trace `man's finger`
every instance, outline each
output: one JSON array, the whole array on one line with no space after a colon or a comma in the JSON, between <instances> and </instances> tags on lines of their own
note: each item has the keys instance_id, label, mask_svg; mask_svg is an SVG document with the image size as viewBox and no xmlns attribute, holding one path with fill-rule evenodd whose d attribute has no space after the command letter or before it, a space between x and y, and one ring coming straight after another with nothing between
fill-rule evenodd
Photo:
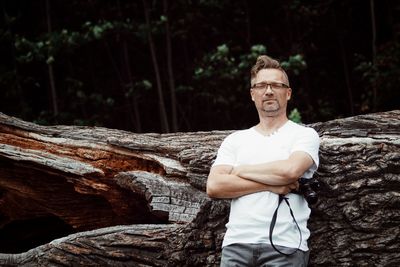
<instances>
[{"instance_id":1,"label":"man's finger","mask_svg":"<svg viewBox=\"0 0 400 267\"><path fill-rule=\"evenodd\" d=\"M294 189L298 190L300 185L301 184L297 181L295 182L296 188Z\"/></svg>"}]
</instances>

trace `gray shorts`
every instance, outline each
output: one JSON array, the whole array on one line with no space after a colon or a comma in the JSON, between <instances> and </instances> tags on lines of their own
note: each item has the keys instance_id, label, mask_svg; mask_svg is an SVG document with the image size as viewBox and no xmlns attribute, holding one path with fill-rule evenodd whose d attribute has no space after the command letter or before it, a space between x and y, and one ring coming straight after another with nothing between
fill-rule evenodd
<instances>
[{"instance_id":1,"label":"gray shorts","mask_svg":"<svg viewBox=\"0 0 400 267\"><path fill-rule=\"evenodd\" d=\"M256 267L274 267L278 266L291 267L295 266L298 267L306 267L308 263L309 251L303 251L299 250L295 253L289 256L283 255L274 250L270 244L252 244L236 243L224 247L222 251L221 263L220 267L248 267L252 266ZM281 251L285 253L289 253L293 251L293 248L289 248L280 246L275 246Z\"/></svg>"}]
</instances>

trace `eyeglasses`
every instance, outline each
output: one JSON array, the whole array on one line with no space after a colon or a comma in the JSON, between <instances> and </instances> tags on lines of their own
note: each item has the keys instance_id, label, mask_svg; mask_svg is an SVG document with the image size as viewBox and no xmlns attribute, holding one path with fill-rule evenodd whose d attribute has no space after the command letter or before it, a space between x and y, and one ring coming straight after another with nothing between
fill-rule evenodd
<instances>
[{"instance_id":1,"label":"eyeglasses","mask_svg":"<svg viewBox=\"0 0 400 267\"><path fill-rule=\"evenodd\" d=\"M289 88L289 86L283 83L277 82L260 82L262 83L257 83L252 86L251 88L257 90L258 92L262 92L262 90L264 90L268 88L268 86L270 86L272 90L277 90Z\"/></svg>"}]
</instances>

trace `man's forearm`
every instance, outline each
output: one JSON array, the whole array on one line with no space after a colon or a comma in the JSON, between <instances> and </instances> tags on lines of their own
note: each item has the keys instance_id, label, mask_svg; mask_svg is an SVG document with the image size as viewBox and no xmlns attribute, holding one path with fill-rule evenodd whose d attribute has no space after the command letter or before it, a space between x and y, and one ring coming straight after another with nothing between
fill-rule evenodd
<instances>
[{"instance_id":1,"label":"man's forearm","mask_svg":"<svg viewBox=\"0 0 400 267\"><path fill-rule=\"evenodd\" d=\"M232 174L215 174L207 180L207 193L210 197L215 198L235 198L254 193L266 191L272 192L278 194L286 194L298 187L298 182L286 185L270 185L257 182L242 178Z\"/></svg>"},{"instance_id":2,"label":"man's forearm","mask_svg":"<svg viewBox=\"0 0 400 267\"><path fill-rule=\"evenodd\" d=\"M271 185L285 185L293 182L296 180L291 177L289 172L291 168L285 160L280 161L276 161L268 163L259 164L251 165L242 165L238 166L233 169L232 173L242 178L264 184Z\"/></svg>"},{"instance_id":3,"label":"man's forearm","mask_svg":"<svg viewBox=\"0 0 400 267\"><path fill-rule=\"evenodd\" d=\"M242 178L270 185L281 185L290 184L298 180L312 165L313 161L310 155L304 152L298 151L291 154L288 159L274 161L266 163L250 165L243 165L233 168L232 173Z\"/></svg>"},{"instance_id":4,"label":"man's forearm","mask_svg":"<svg viewBox=\"0 0 400 267\"><path fill-rule=\"evenodd\" d=\"M207 184L207 193L210 197L217 198L235 198L252 193L260 192L263 191L267 191L268 185L257 182L239 177L233 174L216 174L210 179L209 177Z\"/></svg>"}]
</instances>

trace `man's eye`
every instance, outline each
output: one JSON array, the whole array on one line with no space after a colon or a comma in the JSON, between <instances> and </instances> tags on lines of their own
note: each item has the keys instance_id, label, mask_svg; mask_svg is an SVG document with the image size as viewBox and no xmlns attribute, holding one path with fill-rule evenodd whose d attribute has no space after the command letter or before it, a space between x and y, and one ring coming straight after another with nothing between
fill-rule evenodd
<instances>
[{"instance_id":1,"label":"man's eye","mask_svg":"<svg viewBox=\"0 0 400 267\"><path fill-rule=\"evenodd\" d=\"M273 87L275 87L279 88L285 86L281 83L271 83L272 88Z\"/></svg>"}]
</instances>

